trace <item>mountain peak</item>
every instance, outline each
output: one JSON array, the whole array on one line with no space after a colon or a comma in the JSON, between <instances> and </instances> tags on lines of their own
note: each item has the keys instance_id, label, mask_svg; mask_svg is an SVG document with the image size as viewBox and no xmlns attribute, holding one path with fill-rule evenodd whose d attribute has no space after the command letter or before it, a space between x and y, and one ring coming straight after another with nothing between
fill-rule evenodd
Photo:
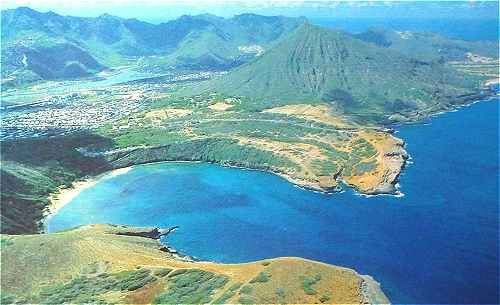
<instances>
[{"instance_id":1,"label":"mountain peak","mask_svg":"<svg viewBox=\"0 0 500 305\"><path fill-rule=\"evenodd\" d=\"M278 19L281 17L277 16L269 16L259 15L252 13L244 13L242 14L236 15L233 17L235 20L244 21L250 21L267 20Z\"/></svg>"},{"instance_id":2,"label":"mountain peak","mask_svg":"<svg viewBox=\"0 0 500 305\"><path fill-rule=\"evenodd\" d=\"M15 9L11 10L12 11L16 14L20 15L24 15L32 17L35 17L44 14L35 10L25 6L22 6Z\"/></svg>"},{"instance_id":3,"label":"mountain peak","mask_svg":"<svg viewBox=\"0 0 500 305\"><path fill-rule=\"evenodd\" d=\"M192 15L186 14L181 15L180 18L179 16L177 20L190 20L194 18L194 16Z\"/></svg>"},{"instance_id":4,"label":"mountain peak","mask_svg":"<svg viewBox=\"0 0 500 305\"><path fill-rule=\"evenodd\" d=\"M19 7L13 10L23 13L39 13L39 12L26 6L23 6Z\"/></svg>"},{"instance_id":5,"label":"mountain peak","mask_svg":"<svg viewBox=\"0 0 500 305\"><path fill-rule=\"evenodd\" d=\"M103 19L111 19L115 20L117 19L121 19L120 17L112 15L108 13L104 13L100 15L96 18Z\"/></svg>"},{"instance_id":6,"label":"mountain peak","mask_svg":"<svg viewBox=\"0 0 500 305\"><path fill-rule=\"evenodd\" d=\"M205 14L201 14L194 16L197 17L209 19L218 19L216 20L224 19L224 18L213 14L207 13L203 13Z\"/></svg>"},{"instance_id":7,"label":"mountain peak","mask_svg":"<svg viewBox=\"0 0 500 305\"><path fill-rule=\"evenodd\" d=\"M457 96L469 91L471 83L445 65L437 63L431 64L422 63L391 50L361 40L341 31L334 31L313 25L306 22L290 34L278 44L257 59L238 68L220 78L207 83L208 89L231 95L239 95L269 102L285 103L291 101L320 101L329 103L351 115L362 113L367 106L376 109L377 115L373 115L373 119L382 120L385 114L390 115L401 103L419 100L424 95L429 104L435 102L446 103L446 96ZM446 93L442 85L443 75L446 75ZM428 92L439 92L433 96Z\"/></svg>"},{"instance_id":8,"label":"mountain peak","mask_svg":"<svg viewBox=\"0 0 500 305\"><path fill-rule=\"evenodd\" d=\"M254 17L252 18L259 17L266 17L266 16L254 14L255 13L244 13L236 15L235 16L235 17L240 18L250 18Z\"/></svg>"}]
</instances>

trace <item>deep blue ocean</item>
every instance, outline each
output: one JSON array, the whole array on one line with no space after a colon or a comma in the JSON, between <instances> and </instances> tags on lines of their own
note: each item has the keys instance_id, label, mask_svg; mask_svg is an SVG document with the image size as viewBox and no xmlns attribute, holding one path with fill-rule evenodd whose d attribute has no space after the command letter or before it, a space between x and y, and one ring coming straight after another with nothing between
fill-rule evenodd
<instances>
[{"instance_id":1,"label":"deep blue ocean","mask_svg":"<svg viewBox=\"0 0 500 305\"><path fill-rule=\"evenodd\" d=\"M57 231L83 224L106 223L165 227L179 225L180 229L167 237L167 242L180 251L204 260L233 263L282 256L298 256L353 268L362 273L374 276L393 303L469 303L498 303L499 295L499 146L499 102L495 100L478 103L458 111L439 115L428 122L398 127L396 135L404 139L412 159L399 180L404 197L382 196L367 198L350 191L329 195L303 190L272 174L256 171L228 168L207 164L167 163L137 166L124 175L102 178L97 185L84 191L49 220L49 231Z\"/></svg>"}]
</instances>

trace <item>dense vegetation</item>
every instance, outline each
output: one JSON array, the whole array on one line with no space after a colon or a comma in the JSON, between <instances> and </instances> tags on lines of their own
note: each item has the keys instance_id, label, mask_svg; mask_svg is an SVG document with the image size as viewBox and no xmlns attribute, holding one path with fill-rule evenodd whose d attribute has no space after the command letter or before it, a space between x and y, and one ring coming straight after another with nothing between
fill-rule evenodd
<instances>
[{"instance_id":1,"label":"dense vegetation","mask_svg":"<svg viewBox=\"0 0 500 305\"><path fill-rule=\"evenodd\" d=\"M108 304L103 295L114 291L121 292L133 291L141 288L153 282L157 281L157 274L153 275L151 270L140 268L141 269L111 273L106 272L91 276L85 275L79 276L66 283L46 286L42 288L39 294L31 297L40 304L66 304L70 303L85 304L89 303L96 304ZM1 304L24 303L27 300L8 294L2 294L1 299Z\"/></svg>"},{"instance_id":2,"label":"dense vegetation","mask_svg":"<svg viewBox=\"0 0 500 305\"><path fill-rule=\"evenodd\" d=\"M70 283L46 287L40 293L39 300L40 304L86 303L107 303L99 296L105 293L113 291L132 291L143 287L148 284L157 280L151 273L151 270L145 269L137 269L139 270L125 271L111 274L103 273L93 277L81 276L74 279Z\"/></svg>"},{"instance_id":3,"label":"dense vegetation","mask_svg":"<svg viewBox=\"0 0 500 305\"><path fill-rule=\"evenodd\" d=\"M106 162L98 158L85 157L74 148L86 145L108 145L109 141L101 137L83 134L69 137L29 139L1 142L2 165L0 170L1 180L1 232L10 234L29 233L36 233L41 229L40 222L44 216L44 212L49 202L49 194L57 190L59 186L69 186L76 180L87 175L94 175L108 169Z\"/></svg>"},{"instance_id":4,"label":"dense vegetation","mask_svg":"<svg viewBox=\"0 0 500 305\"><path fill-rule=\"evenodd\" d=\"M235 283L226 290L222 295L213 302L215 304L226 304L228 300L235 296L242 284L240 283Z\"/></svg>"},{"instance_id":5,"label":"dense vegetation","mask_svg":"<svg viewBox=\"0 0 500 305\"><path fill-rule=\"evenodd\" d=\"M311 277L303 276L302 279L302 287L305 293L309 295L314 295L318 293L314 290L314 285L321 280L321 276L320 274L316 274L316 275Z\"/></svg>"},{"instance_id":6,"label":"dense vegetation","mask_svg":"<svg viewBox=\"0 0 500 305\"><path fill-rule=\"evenodd\" d=\"M211 303L213 294L219 289L221 289L228 283L229 278L225 276L219 275L202 270L194 269L185 270L184 268L183 272L172 272L169 276L166 291L159 295L155 301L158 304L202 304Z\"/></svg>"},{"instance_id":7,"label":"dense vegetation","mask_svg":"<svg viewBox=\"0 0 500 305\"><path fill-rule=\"evenodd\" d=\"M236 140L226 139L209 138L200 140L188 140L173 144L131 152L115 154L111 160L112 165L119 167L136 164L164 161L195 161L214 162L229 165L236 165L251 168L268 169L272 167L295 167L293 163L286 159L267 151L266 151L246 145L239 145Z\"/></svg>"}]
</instances>

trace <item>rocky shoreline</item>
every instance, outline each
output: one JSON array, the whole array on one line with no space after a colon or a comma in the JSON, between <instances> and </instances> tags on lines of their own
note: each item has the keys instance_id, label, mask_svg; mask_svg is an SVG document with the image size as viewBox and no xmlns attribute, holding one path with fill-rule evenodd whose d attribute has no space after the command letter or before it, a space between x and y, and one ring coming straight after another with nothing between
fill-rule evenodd
<instances>
[{"instance_id":1,"label":"rocky shoreline","mask_svg":"<svg viewBox=\"0 0 500 305\"><path fill-rule=\"evenodd\" d=\"M360 289L363 296L364 302L366 304L379 304L377 305L386 304L390 304L390 300L387 297L382 291L380 283L378 282L372 277L368 275L359 275L363 280Z\"/></svg>"},{"instance_id":2,"label":"rocky shoreline","mask_svg":"<svg viewBox=\"0 0 500 305\"><path fill-rule=\"evenodd\" d=\"M167 253L175 259L185 262L196 262L196 259L188 255L183 254L179 252L175 249L166 244L165 244L160 241L161 237L166 236L180 228L176 226L165 228L159 228L155 227L149 228L140 228L125 226L109 225L113 227L120 228L120 231L116 232L115 235L132 236L139 237L157 240L159 245L158 250Z\"/></svg>"},{"instance_id":3,"label":"rocky shoreline","mask_svg":"<svg viewBox=\"0 0 500 305\"><path fill-rule=\"evenodd\" d=\"M222 166L242 169L263 171L277 175L297 186L305 189L325 193L334 193L343 190L338 184L332 187L324 186L318 181L313 181L302 179L284 171L276 168L264 166L260 167L252 167L242 163L230 162L219 162L199 160L175 159L162 158L162 150L168 150L169 146L157 146L155 147L138 147L134 149L125 151L120 151L115 153L103 152L100 156L104 156L113 169L128 168L132 166L166 162L200 162L216 164ZM395 186L401 170L403 169L408 155L404 149L404 142L400 142L403 144L395 146L393 150L385 154L384 158L387 162L392 164L390 169L386 171L384 180L382 184L378 185L367 191L356 188L356 186L345 182L337 175L336 180L338 183L343 182L356 190L362 194L370 195L377 194L382 194L395 195L397 190ZM92 157L98 157L97 153L92 153Z\"/></svg>"},{"instance_id":4,"label":"rocky shoreline","mask_svg":"<svg viewBox=\"0 0 500 305\"><path fill-rule=\"evenodd\" d=\"M489 86L478 91L473 93L455 97L452 103L441 105L441 108L434 108L430 109L422 110L418 112L413 112L404 114L402 113L397 113L392 115L388 117L388 120L392 122L390 126L397 126L407 124L417 124L425 120L433 117L442 113L450 112L470 105L480 101L487 100L495 96L496 96L497 92Z\"/></svg>"},{"instance_id":5,"label":"rocky shoreline","mask_svg":"<svg viewBox=\"0 0 500 305\"><path fill-rule=\"evenodd\" d=\"M404 143L402 140L389 151L385 152L383 157L385 165L390 165L385 169L382 182L372 188L361 190L357 186L346 181L339 175L335 176L338 184L332 187L325 187L318 181L312 181L299 178L294 176L279 169L270 167L250 167L243 164L222 162L209 162L201 160L172 160L160 158L162 149L168 149L168 146L152 147L135 147L134 149L122 150L117 150L110 152L106 151L99 154L93 152L88 154L84 149L79 152L88 157L105 157L110 166L107 170L96 176L91 176L73 183L71 187L67 188L60 188L54 193L52 193L48 196L50 203L45 211L42 223L43 230L47 231L47 222L50 217L75 198L82 191L96 184L100 178L111 177L125 173L132 169L136 165L142 165L169 162L174 163L185 162L194 163L198 163L202 162L216 164L222 166L242 169L247 170L256 170L274 174L303 189L328 194L332 194L343 190L340 184L345 184L363 195L377 195L381 194L392 195L398 195L397 183L400 175L405 166L408 155L404 148Z\"/></svg>"},{"instance_id":6,"label":"rocky shoreline","mask_svg":"<svg viewBox=\"0 0 500 305\"><path fill-rule=\"evenodd\" d=\"M391 150L384 152L383 159L386 166L383 176L382 182L375 187L371 189L360 192L361 194L368 195L380 195L384 194L391 195L398 195L399 193L398 186L397 188L399 178L406 165L406 162L409 158L408 154L404 148L405 144L402 140L399 144L393 146ZM351 185L352 188L356 186Z\"/></svg>"}]
</instances>

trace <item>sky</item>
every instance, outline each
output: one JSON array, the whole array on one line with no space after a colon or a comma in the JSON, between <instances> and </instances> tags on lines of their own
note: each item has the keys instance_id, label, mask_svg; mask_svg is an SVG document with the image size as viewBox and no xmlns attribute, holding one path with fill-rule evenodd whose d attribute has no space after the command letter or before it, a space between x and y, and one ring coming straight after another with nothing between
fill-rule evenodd
<instances>
[{"instance_id":1,"label":"sky","mask_svg":"<svg viewBox=\"0 0 500 305\"><path fill-rule=\"evenodd\" d=\"M43 12L52 11L64 15L95 17L105 13L127 18L135 18L156 23L173 19L185 14L196 14L209 13L224 17L228 17L246 12L268 15L276 15L316 17L326 17L334 15L338 17L346 17L353 14L359 17L374 17L386 15L395 15L403 17L414 17L419 14L425 17L428 11L432 11L438 18L445 14L461 14L457 6L477 9L475 13L466 12L463 16L481 16L481 14L494 14L491 9L484 9L484 3L475 1L464 1L459 3L448 1L432 1L422 0L418 1L419 5L408 7L400 7L409 5L409 1L385 1L381 0L369 1L340 1L266 0L186 0L182 1L166 0L20 0L1 0L2 9L16 8L20 6L27 6ZM447 4L454 7L446 8ZM490 6L495 0L489 2ZM440 6L445 5L445 10ZM428 7L418 7L424 5Z\"/></svg>"}]
</instances>

